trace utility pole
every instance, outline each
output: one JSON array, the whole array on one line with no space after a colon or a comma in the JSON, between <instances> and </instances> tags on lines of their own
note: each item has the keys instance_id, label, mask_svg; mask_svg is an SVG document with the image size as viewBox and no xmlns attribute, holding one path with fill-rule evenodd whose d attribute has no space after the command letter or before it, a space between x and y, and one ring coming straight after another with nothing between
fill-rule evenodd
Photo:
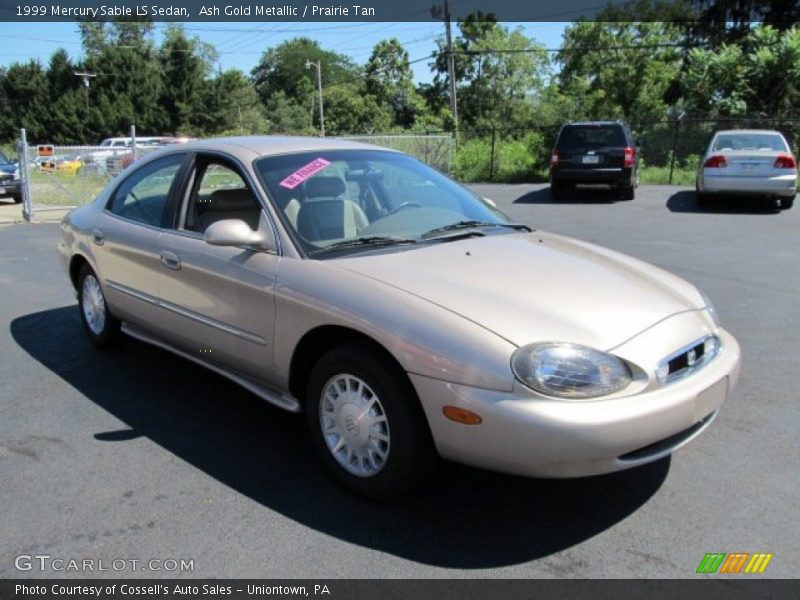
<instances>
[{"instance_id":1,"label":"utility pole","mask_svg":"<svg viewBox=\"0 0 800 600\"><path fill-rule=\"evenodd\" d=\"M314 66L317 72L317 79L319 99L320 127L320 136L325 137L324 115L322 83L321 76L321 63L319 60L314 62L307 60L305 64L306 70Z\"/></svg>"},{"instance_id":2,"label":"utility pole","mask_svg":"<svg viewBox=\"0 0 800 600\"><path fill-rule=\"evenodd\" d=\"M88 72L74 72L74 75L82 78L85 90L85 94L86 106L88 110L89 104L89 97L90 79L98 76L94 73Z\"/></svg>"},{"instance_id":3,"label":"utility pole","mask_svg":"<svg viewBox=\"0 0 800 600\"><path fill-rule=\"evenodd\" d=\"M456 89L455 70L453 50L452 46L451 17L449 7L449 0L444 0L444 17L446 32L447 62L449 84L450 106L454 121L456 133L458 130L458 115Z\"/></svg>"}]
</instances>

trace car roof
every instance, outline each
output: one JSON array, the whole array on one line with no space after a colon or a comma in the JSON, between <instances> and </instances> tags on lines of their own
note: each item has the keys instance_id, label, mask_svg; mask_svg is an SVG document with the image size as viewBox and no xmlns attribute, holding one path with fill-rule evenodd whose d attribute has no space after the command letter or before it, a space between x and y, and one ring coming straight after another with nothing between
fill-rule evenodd
<instances>
[{"instance_id":1,"label":"car roof","mask_svg":"<svg viewBox=\"0 0 800 600\"><path fill-rule=\"evenodd\" d=\"M600 120L596 121L582 121L566 123L563 127L572 126L591 126L614 125L625 125L624 121L616 120Z\"/></svg>"},{"instance_id":2,"label":"car roof","mask_svg":"<svg viewBox=\"0 0 800 600\"><path fill-rule=\"evenodd\" d=\"M720 130L714 133L715 135L728 134L763 134L782 135L781 132L775 130L757 129L732 129L728 130Z\"/></svg>"},{"instance_id":3,"label":"car roof","mask_svg":"<svg viewBox=\"0 0 800 600\"><path fill-rule=\"evenodd\" d=\"M184 149L197 150L226 150L233 154L249 153L260 156L266 156L290 153L343 149L361 149L393 151L393 150L372 145L345 139L304 136L242 136L238 137L225 137L200 140L193 140L177 146Z\"/></svg>"}]
</instances>

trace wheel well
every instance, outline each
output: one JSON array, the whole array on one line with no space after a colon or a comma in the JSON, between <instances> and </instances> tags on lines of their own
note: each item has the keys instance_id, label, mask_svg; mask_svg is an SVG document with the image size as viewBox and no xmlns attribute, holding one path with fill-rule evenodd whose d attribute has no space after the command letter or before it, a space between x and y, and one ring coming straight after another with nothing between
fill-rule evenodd
<instances>
[{"instance_id":1,"label":"wheel well","mask_svg":"<svg viewBox=\"0 0 800 600\"><path fill-rule=\"evenodd\" d=\"M89 264L87 260L82 256L80 255L76 255L71 258L69 269L69 276L74 288L77 290L78 288L78 278L83 265Z\"/></svg>"},{"instance_id":2,"label":"wheel well","mask_svg":"<svg viewBox=\"0 0 800 600\"><path fill-rule=\"evenodd\" d=\"M408 383L413 391L413 386L403 368L393 355L379 343L367 335L345 327L337 326L321 326L306 333L298 344L294 352L290 366L289 389L292 395L304 404L305 398L306 386L312 370L314 366L321 356L335 347L352 344L359 344L367 347L376 354L383 357Z\"/></svg>"}]
</instances>

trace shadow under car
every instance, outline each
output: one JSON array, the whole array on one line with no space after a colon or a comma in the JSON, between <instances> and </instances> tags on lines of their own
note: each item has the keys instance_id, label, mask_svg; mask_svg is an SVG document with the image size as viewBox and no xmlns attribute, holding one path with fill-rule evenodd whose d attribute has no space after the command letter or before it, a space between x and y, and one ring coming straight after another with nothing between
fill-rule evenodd
<instances>
[{"instance_id":1,"label":"shadow under car","mask_svg":"<svg viewBox=\"0 0 800 600\"><path fill-rule=\"evenodd\" d=\"M474 569L518 564L552 554L580 543L615 525L637 510L661 487L669 470L669 458L638 468L609 475L567 480L539 480L507 476L443 462L437 476L413 494L395 502L380 504L367 502L343 490L324 475L311 446L304 419L271 406L226 379L192 363L156 348L128 339L120 350L98 352L85 339L76 306L66 306L15 318L10 327L14 341L32 357L95 404L126 424L126 429L105 432L75 431L75 435L91 436L105 443L122 443L145 436L166 450L237 492L306 526L344 541L422 563L449 568Z\"/></svg>"}]
</instances>

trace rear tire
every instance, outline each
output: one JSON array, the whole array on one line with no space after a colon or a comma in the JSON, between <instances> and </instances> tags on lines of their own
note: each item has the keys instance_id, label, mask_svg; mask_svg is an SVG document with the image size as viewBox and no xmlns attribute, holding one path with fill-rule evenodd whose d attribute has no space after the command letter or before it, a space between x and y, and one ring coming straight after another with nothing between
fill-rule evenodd
<instances>
[{"instance_id":1,"label":"rear tire","mask_svg":"<svg viewBox=\"0 0 800 600\"><path fill-rule=\"evenodd\" d=\"M368 347L356 344L335 348L324 354L312 370L306 393L306 417L314 446L329 473L352 492L367 499L387 499L399 497L421 484L431 473L438 461L438 456L424 415L413 387L403 373Z\"/></svg>"},{"instance_id":2,"label":"rear tire","mask_svg":"<svg viewBox=\"0 0 800 600\"><path fill-rule=\"evenodd\" d=\"M696 195L696 204L701 207L705 207L707 208L711 205L709 195L700 191L697 179L695 185Z\"/></svg>"},{"instance_id":3,"label":"rear tire","mask_svg":"<svg viewBox=\"0 0 800 600\"><path fill-rule=\"evenodd\" d=\"M103 292L96 274L88 265L84 264L80 271L78 281L78 299L80 316L87 336L95 346L104 348L116 345L120 338L120 321L113 316L108 309Z\"/></svg>"},{"instance_id":4,"label":"rear tire","mask_svg":"<svg viewBox=\"0 0 800 600\"><path fill-rule=\"evenodd\" d=\"M566 185L554 182L551 182L550 188L551 198L555 200L560 200L565 198L566 192Z\"/></svg>"},{"instance_id":5,"label":"rear tire","mask_svg":"<svg viewBox=\"0 0 800 600\"><path fill-rule=\"evenodd\" d=\"M621 195L624 200L635 200L635 186L623 186L621 189Z\"/></svg>"},{"instance_id":6,"label":"rear tire","mask_svg":"<svg viewBox=\"0 0 800 600\"><path fill-rule=\"evenodd\" d=\"M791 209L794 203L795 195L790 197L785 197L781 198L780 203L780 209L785 210Z\"/></svg>"}]
</instances>

